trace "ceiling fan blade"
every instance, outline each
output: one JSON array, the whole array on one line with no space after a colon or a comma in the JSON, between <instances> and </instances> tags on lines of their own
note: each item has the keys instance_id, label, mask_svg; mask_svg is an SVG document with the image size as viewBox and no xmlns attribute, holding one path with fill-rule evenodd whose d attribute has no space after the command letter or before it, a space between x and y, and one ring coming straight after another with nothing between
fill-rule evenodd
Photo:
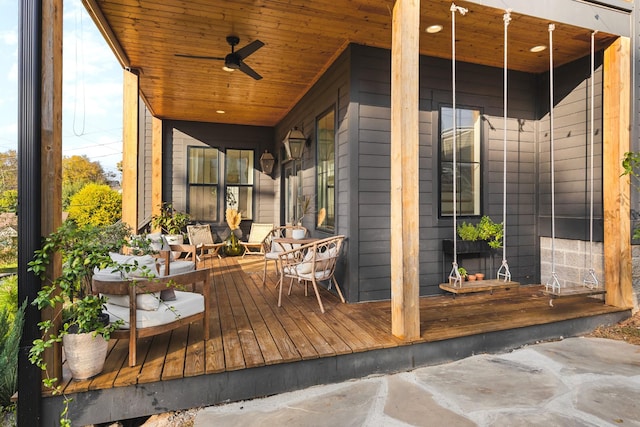
<instances>
[{"instance_id":1,"label":"ceiling fan blade","mask_svg":"<svg viewBox=\"0 0 640 427\"><path fill-rule=\"evenodd\" d=\"M254 40L254 41L250 43L242 48L234 52L237 55L242 59L243 59L247 57L263 46L264 46L264 43L259 40Z\"/></svg>"},{"instance_id":2,"label":"ceiling fan blade","mask_svg":"<svg viewBox=\"0 0 640 427\"><path fill-rule=\"evenodd\" d=\"M243 72L256 80L258 80L262 79L262 76L260 75L250 67L243 62L241 61L240 63L239 70Z\"/></svg>"},{"instance_id":3,"label":"ceiling fan blade","mask_svg":"<svg viewBox=\"0 0 640 427\"><path fill-rule=\"evenodd\" d=\"M184 54L176 53L175 56L180 57L193 59L197 59L216 60L223 60L226 58L222 57L219 57L203 56Z\"/></svg>"}]
</instances>

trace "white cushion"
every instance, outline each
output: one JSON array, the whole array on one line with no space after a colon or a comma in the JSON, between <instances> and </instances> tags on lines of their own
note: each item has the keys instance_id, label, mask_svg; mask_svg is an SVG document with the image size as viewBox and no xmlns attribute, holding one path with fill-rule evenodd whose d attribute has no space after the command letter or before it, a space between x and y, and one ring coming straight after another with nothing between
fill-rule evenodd
<instances>
[{"instance_id":1,"label":"white cushion","mask_svg":"<svg viewBox=\"0 0 640 427\"><path fill-rule=\"evenodd\" d=\"M128 278L155 277L157 274L155 258L150 255L138 256L115 253L109 253L111 259L118 264L137 265L128 272L122 272L115 270L115 267L110 267L101 270L99 269L94 270L94 278L105 281L120 281ZM155 293L139 294L136 298L136 303L138 308L142 310L157 310L159 306L160 291ZM108 299L109 303L125 307L129 307L130 300L128 295L117 295L105 294L104 296Z\"/></svg>"},{"instance_id":2,"label":"white cushion","mask_svg":"<svg viewBox=\"0 0 640 427\"><path fill-rule=\"evenodd\" d=\"M175 291L176 296L176 300L169 303L163 303L158 310L152 311L137 310L136 328L142 328L162 325L174 322L179 317L187 317L204 311L204 299L203 295L196 293L179 291ZM129 308L107 303L106 310L109 315L111 323L121 319L125 322L121 329L129 329Z\"/></svg>"},{"instance_id":3,"label":"white cushion","mask_svg":"<svg viewBox=\"0 0 640 427\"><path fill-rule=\"evenodd\" d=\"M112 260L118 264L123 265L130 265L130 272L123 272L125 278L155 277L157 275L156 260L153 256L149 255L136 256L134 255L127 255L111 252L109 254ZM108 272L111 273L114 268L107 268Z\"/></svg>"},{"instance_id":4,"label":"white cushion","mask_svg":"<svg viewBox=\"0 0 640 427\"><path fill-rule=\"evenodd\" d=\"M140 294L136 296L136 306L139 310L154 311L158 309L160 304L160 291L157 292ZM107 305L115 305L128 308L130 304L130 300L129 295L119 295L103 294L107 299Z\"/></svg>"},{"instance_id":5,"label":"white cushion","mask_svg":"<svg viewBox=\"0 0 640 427\"><path fill-rule=\"evenodd\" d=\"M195 270L195 263L191 261L177 260L179 261L174 261L170 262L169 275L181 274ZM161 276L165 276L165 265L163 264L159 266Z\"/></svg>"},{"instance_id":6,"label":"white cushion","mask_svg":"<svg viewBox=\"0 0 640 427\"><path fill-rule=\"evenodd\" d=\"M319 252L316 257L316 276L327 274L325 273L321 274L325 268L327 263L328 262L324 261L330 259L336 256L336 252L335 248L331 248L324 252ZM312 271L312 260L314 252L313 250L309 250L305 256L302 263L297 266L297 271L299 275L310 274Z\"/></svg>"}]
</instances>

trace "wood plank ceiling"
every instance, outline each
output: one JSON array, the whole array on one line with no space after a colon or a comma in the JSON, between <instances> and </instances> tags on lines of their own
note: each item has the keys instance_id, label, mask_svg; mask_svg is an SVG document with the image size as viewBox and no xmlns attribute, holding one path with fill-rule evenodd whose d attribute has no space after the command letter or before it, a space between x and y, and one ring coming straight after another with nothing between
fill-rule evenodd
<instances>
[{"instance_id":1,"label":"wood plank ceiling","mask_svg":"<svg viewBox=\"0 0 640 427\"><path fill-rule=\"evenodd\" d=\"M152 113L159 118L182 120L271 126L278 123L345 48L349 42L390 49L392 0L255 0L209 1L164 0L160 2L139 0L84 0L85 5L110 43L121 47L126 57L121 58L122 66L139 70L141 92ZM458 60L502 68L503 48L503 11L460 0L457 5L470 9L466 16L456 16L456 51ZM548 44L548 21L512 13L509 29L509 65L511 69L537 73L546 71L549 65L548 50L537 53L530 52L531 46ZM421 30L433 24L442 24L443 30L437 34L421 33L420 54L444 58L451 57L451 2L447 0L421 0ZM590 51L590 30L557 23L554 33L554 63L559 65L587 55ZM246 59L246 63L264 77L256 81L237 70L230 73L222 70L223 61L185 58L175 54L222 57L231 51L225 39L229 34L240 37L239 49L257 38L266 44ZM598 50L616 39L612 34L596 33Z\"/></svg>"}]
</instances>

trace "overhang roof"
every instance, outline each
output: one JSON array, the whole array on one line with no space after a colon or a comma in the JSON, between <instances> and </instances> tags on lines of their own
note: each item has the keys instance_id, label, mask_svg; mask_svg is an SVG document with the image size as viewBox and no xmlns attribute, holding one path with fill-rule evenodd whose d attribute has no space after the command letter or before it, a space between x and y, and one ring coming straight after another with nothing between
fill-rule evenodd
<instances>
[{"instance_id":1,"label":"overhang roof","mask_svg":"<svg viewBox=\"0 0 640 427\"><path fill-rule=\"evenodd\" d=\"M141 94L154 116L166 119L273 126L278 123L350 43L390 49L393 0L271 0L197 1L167 0L157 2L134 0L82 0L124 67L139 70ZM470 9L466 16L456 15L456 60L498 67L503 67L503 16L506 11L460 0L455 4ZM549 21L512 12L509 26L508 61L510 69L538 73L546 71L549 66L548 50L533 54L529 49L536 45L549 45ZM422 0L420 54L443 58L451 58L451 2L442 0ZM553 64L560 65L590 54L591 30L555 22ZM231 50L225 39L229 35L238 35L240 48L257 39L266 44L246 59L246 63L263 76L263 80L255 80L238 71L229 74L221 69L222 61L217 61L179 57L175 54L223 57ZM617 36L600 30L596 35L596 48L600 49L611 43ZM442 24L443 30L435 35L423 31L431 24Z\"/></svg>"}]
</instances>

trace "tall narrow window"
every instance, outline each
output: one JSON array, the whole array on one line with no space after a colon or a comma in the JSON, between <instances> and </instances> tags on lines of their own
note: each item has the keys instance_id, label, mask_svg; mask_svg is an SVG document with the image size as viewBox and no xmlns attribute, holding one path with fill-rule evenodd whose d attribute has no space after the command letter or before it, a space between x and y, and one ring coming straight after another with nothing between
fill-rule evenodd
<instances>
[{"instance_id":1,"label":"tall narrow window","mask_svg":"<svg viewBox=\"0 0 640 427\"><path fill-rule=\"evenodd\" d=\"M480 162L481 140L480 111L469 109L456 109L456 126L457 130L456 137L456 187L457 215L468 216L477 216L481 214L480 197L480 188L481 166ZM453 216L453 108L443 106L440 110L440 212L442 216Z\"/></svg>"},{"instance_id":2,"label":"tall narrow window","mask_svg":"<svg viewBox=\"0 0 640 427\"><path fill-rule=\"evenodd\" d=\"M217 221L218 201L219 152L217 149L208 147L188 147L188 211L192 219L199 221L209 221L213 222Z\"/></svg>"},{"instance_id":3,"label":"tall narrow window","mask_svg":"<svg viewBox=\"0 0 640 427\"><path fill-rule=\"evenodd\" d=\"M317 157L317 205L316 207L318 215L317 222L318 227L332 231L335 230L335 111L333 107L317 118L316 127Z\"/></svg>"},{"instance_id":4,"label":"tall narrow window","mask_svg":"<svg viewBox=\"0 0 640 427\"><path fill-rule=\"evenodd\" d=\"M228 149L226 152L226 208L238 209L243 219L253 219L253 194L254 172L254 150L246 150Z\"/></svg>"}]
</instances>

